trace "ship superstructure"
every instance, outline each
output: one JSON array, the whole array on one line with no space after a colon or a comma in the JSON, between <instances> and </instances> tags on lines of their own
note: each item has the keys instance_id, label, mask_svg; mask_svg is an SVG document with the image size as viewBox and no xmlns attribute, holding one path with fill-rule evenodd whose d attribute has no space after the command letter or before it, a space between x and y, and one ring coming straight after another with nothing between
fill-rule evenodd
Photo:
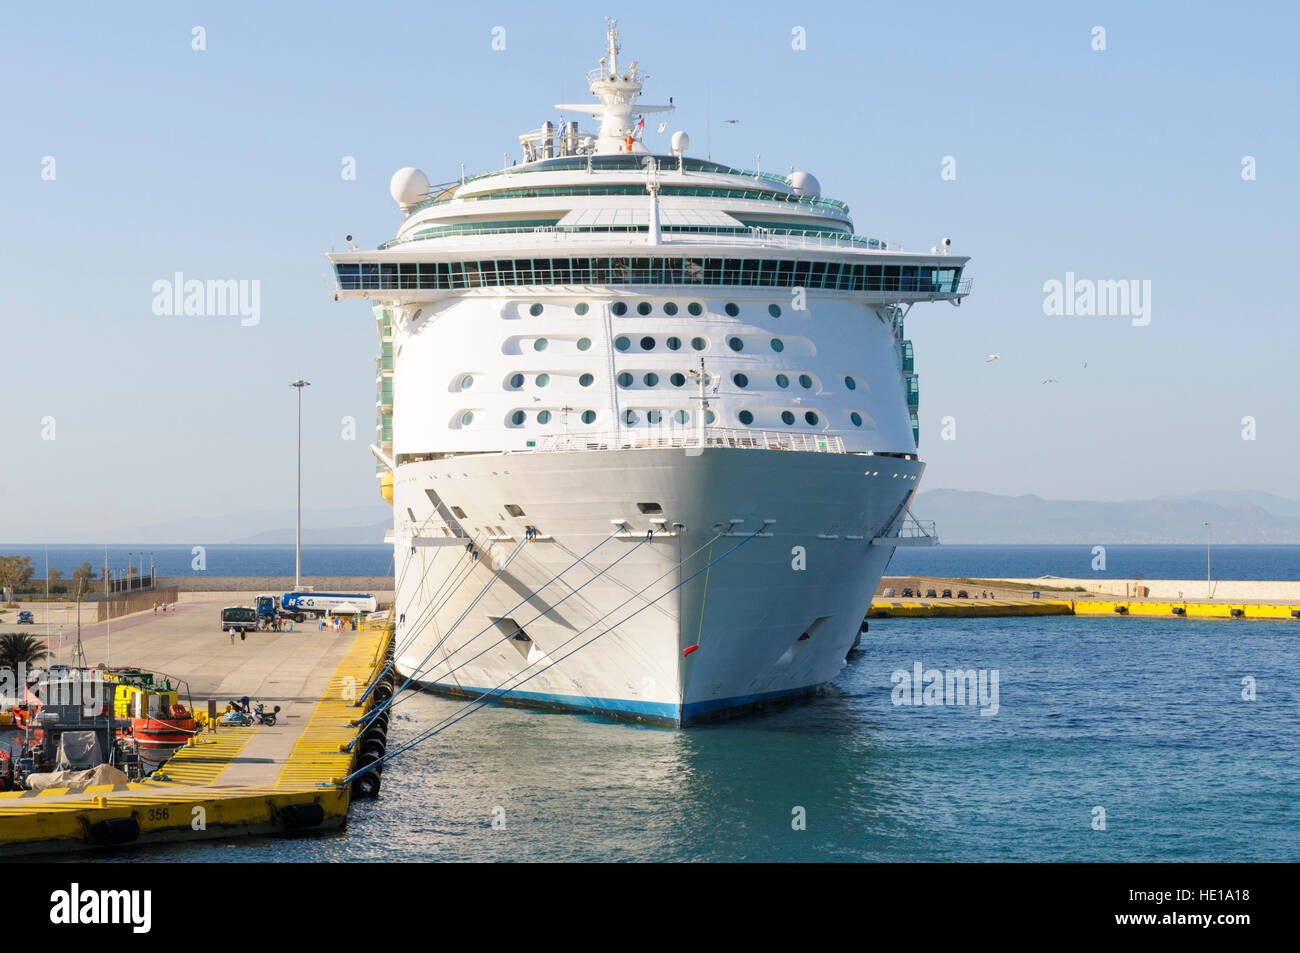
<instances>
[{"instance_id":1,"label":"ship superstructure","mask_svg":"<svg viewBox=\"0 0 1300 953\"><path fill-rule=\"evenodd\" d=\"M385 495L393 503L398 669L436 691L683 725L817 690L839 671L895 546L934 541L907 513L924 466L917 457L917 379L903 321L917 301L959 301L969 290L964 258L938 248L921 255L855 232L846 204L823 196L813 175L751 172L688 156L689 138L679 131L666 154L646 146L645 116L673 108L638 103L646 76L635 62L621 66L617 30L610 24L606 54L587 79L596 103L557 109L596 118L595 129L551 121L519 137L522 155L513 166L433 187L418 169L401 169L391 186L404 217L395 237L376 250L331 253L339 297L370 300L380 334L376 455Z\"/></svg>"}]
</instances>

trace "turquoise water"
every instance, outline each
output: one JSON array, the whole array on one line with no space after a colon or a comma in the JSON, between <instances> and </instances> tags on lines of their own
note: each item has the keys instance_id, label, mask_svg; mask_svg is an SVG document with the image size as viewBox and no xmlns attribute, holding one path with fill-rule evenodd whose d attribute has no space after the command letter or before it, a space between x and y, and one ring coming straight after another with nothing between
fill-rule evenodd
<instances>
[{"instance_id":1,"label":"turquoise water","mask_svg":"<svg viewBox=\"0 0 1300 953\"><path fill-rule=\"evenodd\" d=\"M132 855L147 860L960 860L1300 860L1300 826L1295 795L1300 776L1300 623L1178 621L1063 618L993 620L877 620L826 696L767 715L683 732L610 723L593 718L488 707L388 767L380 800L355 804L347 831L325 838L244 841L153 848ZM999 673L999 713L981 717L978 707L901 707L891 703L891 672L924 667L996 669ZM420 695L400 707L391 735L398 741L461 703ZM1256 701L1241 699L1243 675L1256 678ZM1093 808L1105 808L1107 830L1093 830ZM806 830L792 830L793 809L806 810ZM504 808L504 830L491 827L495 807Z\"/></svg>"}]
</instances>

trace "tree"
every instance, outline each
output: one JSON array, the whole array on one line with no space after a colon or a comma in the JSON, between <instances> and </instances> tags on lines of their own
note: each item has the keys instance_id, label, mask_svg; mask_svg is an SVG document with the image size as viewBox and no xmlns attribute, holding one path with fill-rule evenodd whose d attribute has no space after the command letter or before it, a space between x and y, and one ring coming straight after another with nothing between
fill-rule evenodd
<instances>
[{"instance_id":1,"label":"tree","mask_svg":"<svg viewBox=\"0 0 1300 953\"><path fill-rule=\"evenodd\" d=\"M55 567L50 567L47 571L47 581L53 586L63 575L63 571Z\"/></svg>"},{"instance_id":2,"label":"tree","mask_svg":"<svg viewBox=\"0 0 1300 953\"><path fill-rule=\"evenodd\" d=\"M94 570L89 562L84 562L72 572L72 577L75 581L79 582L83 581L88 582L96 578Z\"/></svg>"},{"instance_id":3,"label":"tree","mask_svg":"<svg viewBox=\"0 0 1300 953\"><path fill-rule=\"evenodd\" d=\"M0 556L0 588L11 588L16 590L27 584L33 576L34 572L30 557L6 556Z\"/></svg>"},{"instance_id":4,"label":"tree","mask_svg":"<svg viewBox=\"0 0 1300 953\"><path fill-rule=\"evenodd\" d=\"M19 664L31 665L44 660L49 654L36 639L24 633L7 633L0 636L0 669L11 669L16 670Z\"/></svg>"}]
</instances>

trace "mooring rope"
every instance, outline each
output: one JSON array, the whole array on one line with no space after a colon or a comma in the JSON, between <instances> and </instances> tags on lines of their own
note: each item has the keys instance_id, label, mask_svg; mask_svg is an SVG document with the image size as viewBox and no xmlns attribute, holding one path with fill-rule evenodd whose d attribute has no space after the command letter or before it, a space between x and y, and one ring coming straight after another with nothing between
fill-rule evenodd
<instances>
[{"instance_id":1,"label":"mooring rope","mask_svg":"<svg viewBox=\"0 0 1300 953\"><path fill-rule=\"evenodd\" d=\"M342 780L347 784L359 775L375 771L397 756L420 744L492 702L491 696L512 680L537 662L527 664L523 669L421 732L414 738L395 749L388 751L375 761L355 771ZM550 669L611 631L624 624L709 569L761 534L766 527L762 526L716 558L710 560L703 566L652 600L568 652L552 660L547 665L512 685L509 690L515 690L535 677ZM599 618L595 625L632 600L628 599ZM581 636L590 626L560 644L557 648L562 648ZM665 573L639 591L638 595L657 583L669 573ZM720 532L713 540L720 537Z\"/></svg>"}]
</instances>

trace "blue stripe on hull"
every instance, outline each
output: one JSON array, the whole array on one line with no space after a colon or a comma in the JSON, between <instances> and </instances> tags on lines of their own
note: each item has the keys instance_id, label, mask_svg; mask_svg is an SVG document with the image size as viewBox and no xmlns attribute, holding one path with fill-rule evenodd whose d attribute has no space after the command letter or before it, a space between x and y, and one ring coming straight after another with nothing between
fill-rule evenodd
<instances>
[{"instance_id":1,"label":"blue stripe on hull","mask_svg":"<svg viewBox=\"0 0 1300 953\"><path fill-rule=\"evenodd\" d=\"M751 695L689 703L683 706L666 703L574 696L513 690L501 692L478 687L420 682L422 688L437 693L457 697L475 698L492 692L491 702L520 706L588 713L624 720L639 721L675 727L728 718L765 705L815 694L820 690L821 685Z\"/></svg>"}]
</instances>

